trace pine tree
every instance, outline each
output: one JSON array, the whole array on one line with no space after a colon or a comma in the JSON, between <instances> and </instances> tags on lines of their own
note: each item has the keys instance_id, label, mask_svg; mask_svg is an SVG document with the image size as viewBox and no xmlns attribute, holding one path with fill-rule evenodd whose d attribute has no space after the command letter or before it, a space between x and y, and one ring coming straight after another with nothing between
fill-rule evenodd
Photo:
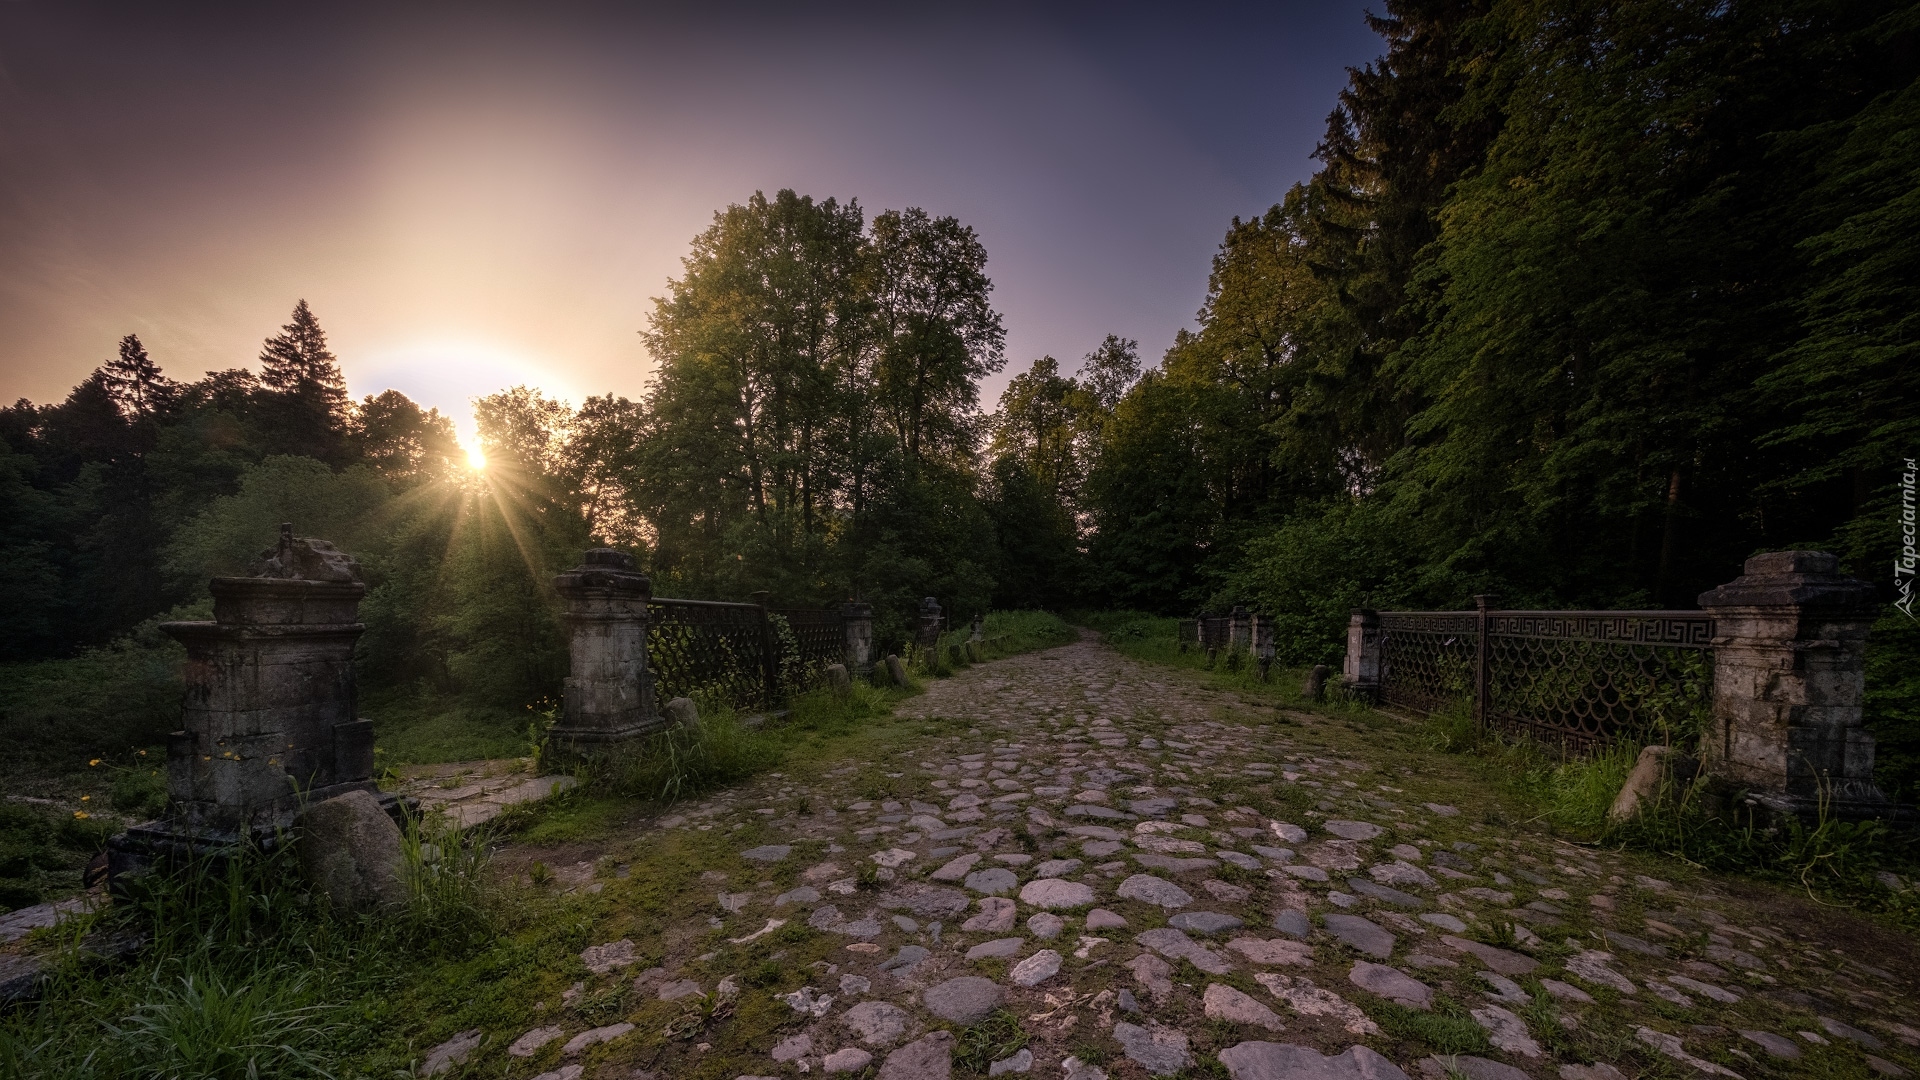
<instances>
[{"instance_id":1,"label":"pine tree","mask_svg":"<svg viewBox=\"0 0 1920 1080\"><path fill-rule=\"evenodd\" d=\"M168 412L177 399L178 386L163 375L136 335L129 334L120 341L117 358L107 362L102 369L105 385L125 418L131 421L151 421Z\"/></svg>"},{"instance_id":2,"label":"pine tree","mask_svg":"<svg viewBox=\"0 0 1920 1080\"><path fill-rule=\"evenodd\" d=\"M303 455L337 463L343 451L351 402L335 357L327 347L326 337L305 300L301 299L281 333L266 340L261 355L262 411L269 422L268 435L274 452Z\"/></svg>"}]
</instances>

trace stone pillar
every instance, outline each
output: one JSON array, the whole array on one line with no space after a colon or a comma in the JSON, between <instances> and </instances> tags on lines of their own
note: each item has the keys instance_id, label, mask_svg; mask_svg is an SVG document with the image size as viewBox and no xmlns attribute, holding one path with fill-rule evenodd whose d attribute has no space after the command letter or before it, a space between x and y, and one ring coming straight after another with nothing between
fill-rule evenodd
<instances>
[{"instance_id":1,"label":"stone pillar","mask_svg":"<svg viewBox=\"0 0 1920 1080\"><path fill-rule=\"evenodd\" d=\"M353 652L364 625L357 621L357 606L366 591L355 561L326 541L293 537L290 525L283 525L280 546L262 554L253 576L212 578L213 621L163 623L161 629L186 647L182 728L168 740L168 816L137 826L109 841L109 876L138 872L160 855L226 855L248 841L272 848L307 804L358 791L375 793L372 722L358 718Z\"/></svg>"},{"instance_id":2,"label":"stone pillar","mask_svg":"<svg viewBox=\"0 0 1920 1080\"><path fill-rule=\"evenodd\" d=\"M916 642L923 649L931 650L936 645L943 626L942 610L936 599L930 596L924 598L920 605L918 631Z\"/></svg>"},{"instance_id":3,"label":"stone pillar","mask_svg":"<svg viewBox=\"0 0 1920 1080\"><path fill-rule=\"evenodd\" d=\"M1378 611L1355 608L1350 615L1347 647L1343 665L1342 684L1348 694L1364 701L1377 703L1380 699L1382 636Z\"/></svg>"},{"instance_id":4,"label":"stone pillar","mask_svg":"<svg viewBox=\"0 0 1920 1080\"><path fill-rule=\"evenodd\" d=\"M1243 606L1235 605L1230 612L1228 648L1230 652L1250 647L1251 628L1250 617Z\"/></svg>"},{"instance_id":5,"label":"stone pillar","mask_svg":"<svg viewBox=\"0 0 1920 1080\"><path fill-rule=\"evenodd\" d=\"M570 673L564 683L563 719L551 729L549 745L566 754L584 756L605 751L661 725L654 706L652 680L646 664L650 579L637 571L632 556L610 549L588 549L581 565L554 578L554 588L566 604L565 620L570 632Z\"/></svg>"},{"instance_id":6,"label":"stone pillar","mask_svg":"<svg viewBox=\"0 0 1920 1080\"><path fill-rule=\"evenodd\" d=\"M1838 574L1836 557L1823 552L1785 551L1756 555L1746 560L1743 577L1699 596L1700 606L1715 617L1713 720L1703 740L1703 764L1711 773L1748 789L1756 801L1777 812L1816 814L1824 797L1829 812L1844 819L1888 815L1894 809L1872 781L1874 742L1862 727L1865 643L1878 609L1873 585Z\"/></svg>"},{"instance_id":7,"label":"stone pillar","mask_svg":"<svg viewBox=\"0 0 1920 1080\"><path fill-rule=\"evenodd\" d=\"M1496 596L1492 594L1475 594L1473 598L1476 614L1476 647L1475 696L1473 706L1473 717L1476 724L1484 729L1489 723L1491 684L1491 649L1490 616Z\"/></svg>"},{"instance_id":8,"label":"stone pillar","mask_svg":"<svg viewBox=\"0 0 1920 1080\"><path fill-rule=\"evenodd\" d=\"M872 643L872 608L869 604L858 602L847 602L840 607L844 631L844 661L852 677L869 678L874 667Z\"/></svg>"},{"instance_id":9,"label":"stone pillar","mask_svg":"<svg viewBox=\"0 0 1920 1080\"><path fill-rule=\"evenodd\" d=\"M1259 669L1262 683L1269 680L1271 667L1276 655L1274 619L1270 616L1255 614L1250 617L1250 651Z\"/></svg>"}]
</instances>

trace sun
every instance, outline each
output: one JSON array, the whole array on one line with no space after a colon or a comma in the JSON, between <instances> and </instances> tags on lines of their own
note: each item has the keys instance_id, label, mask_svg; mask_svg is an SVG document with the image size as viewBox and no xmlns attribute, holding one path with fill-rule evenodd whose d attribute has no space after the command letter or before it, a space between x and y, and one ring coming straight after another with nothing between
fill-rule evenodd
<instances>
[{"instance_id":1,"label":"sun","mask_svg":"<svg viewBox=\"0 0 1920 1080\"><path fill-rule=\"evenodd\" d=\"M470 446L465 449L468 468L476 472L485 470L487 463L483 450L477 446Z\"/></svg>"}]
</instances>

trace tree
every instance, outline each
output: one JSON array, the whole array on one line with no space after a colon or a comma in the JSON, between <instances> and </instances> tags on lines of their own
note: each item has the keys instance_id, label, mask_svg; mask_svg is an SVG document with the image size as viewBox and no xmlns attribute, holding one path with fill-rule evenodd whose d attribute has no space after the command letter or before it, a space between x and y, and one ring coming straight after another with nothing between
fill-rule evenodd
<instances>
[{"instance_id":1,"label":"tree","mask_svg":"<svg viewBox=\"0 0 1920 1080\"><path fill-rule=\"evenodd\" d=\"M1022 463L1025 476L1022 483L1034 483L1055 506L1070 514L1077 500L1082 476L1082 462L1077 447L1081 416L1086 410L1087 396L1074 379L1059 376L1057 361L1049 355L1035 361L1029 371L1014 377L1002 394L996 414L992 418L993 436L991 450L997 461L1016 460Z\"/></svg>"},{"instance_id":2,"label":"tree","mask_svg":"<svg viewBox=\"0 0 1920 1080\"><path fill-rule=\"evenodd\" d=\"M972 229L949 217L934 218L918 208L901 212L889 211L875 217L872 233L872 277L879 349L878 368L880 400L912 470L933 456L955 463L971 455L978 404L977 381L1004 367L1004 328L988 299L992 286L985 273L987 253Z\"/></svg>"},{"instance_id":3,"label":"tree","mask_svg":"<svg viewBox=\"0 0 1920 1080\"><path fill-rule=\"evenodd\" d=\"M281 333L265 340L260 357L261 410L266 421L265 433L275 451L318 458L332 463L341 464L351 405L335 356L330 352L325 335L304 298L300 299Z\"/></svg>"},{"instance_id":4,"label":"tree","mask_svg":"<svg viewBox=\"0 0 1920 1080\"><path fill-rule=\"evenodd\" d=\"M424 410L399 391L390 389L376 396L368 395L353 412L348 441L354 458L374 468L390 484L402 490L452 476L463 458L451 420L434 409Z\"/></svg>"},{"instance_id":5,"label":"tree","mask_svg":"<svg viewBox=\"0 0 1920 1080\"><path fill-rule=\"evenodd\" d=\"M151 359L137 336L129 334L119 342L118 355L102 367L104 382L109 394L118 405L123 416L130 422L150 426L173 408L179 394L178 386L162 374L160 368Z\"/></svg>"}]
</instances>

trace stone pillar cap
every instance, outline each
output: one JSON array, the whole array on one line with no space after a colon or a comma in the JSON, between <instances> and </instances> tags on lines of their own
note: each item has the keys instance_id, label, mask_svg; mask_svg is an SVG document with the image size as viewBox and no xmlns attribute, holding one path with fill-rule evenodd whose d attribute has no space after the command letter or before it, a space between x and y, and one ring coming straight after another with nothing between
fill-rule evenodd
<instances>
[{"instance_id":1,"label":"stone pillar cap","mask_svg":"<svg viewBox=\"0 0 1920 1080\"><path fill-rule=\"evenodd\" d=\"M604 589L626 593L650 593L650 578L638 572L636 560L630 554L610 548L595 548L584 551L581 565L555 576L553 583L556 591L563 593L592 589Z\"/></svg>"},{"instance_id":2,"label":"stone pillar cap","mask_svg":"<svg viewBox=\"0 0 1920 1080\"><path fill-rule=\"evenodd\" d=\"M1873 584L1838 573L1838 558L1826 552L1793 550L1757 554L1746 560L1743 577L1699 595L1698 602L1702 608L1793 606L1826 614L1871 614L1878 606L1877 591Z\"/></svg>"},{"instance_id":3,"label":"stone pillar cap","mask_svg":"<svg viewBox=\"0 0 1920 1080\"><path fill-rule=\"evenodd\" d=\"M631 554L611 548L591 548L584 552L580 569L594 568L633 572L637 571L637 562Z\"/></svg>"}]
</instances>

